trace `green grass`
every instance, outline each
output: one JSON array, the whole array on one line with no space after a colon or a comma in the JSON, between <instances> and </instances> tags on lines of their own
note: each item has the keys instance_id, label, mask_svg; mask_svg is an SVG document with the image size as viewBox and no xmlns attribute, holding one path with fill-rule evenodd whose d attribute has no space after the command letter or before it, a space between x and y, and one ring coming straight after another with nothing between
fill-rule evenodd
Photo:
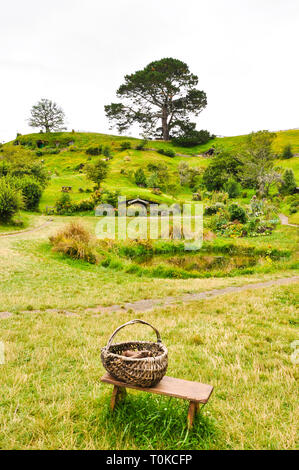
<instances>
[{"instance_id":1,"label":"green grass","mask_svg":"<svg viewBox=\"0 0 299 470\"><path fill-rule=\"evenodd\" d=\"M5 343L6 363L1 365L0 386L1 405L0 410L0 449L245 449L294 449L296 445L296 431L298 419L296 367L291 361L291 342L296 339L296 305L298 301L298 287L293 285L243 293L241 301L239 294L230 294L217 299L176 306L144 314L121 313L98 316L83 313L76 317L67 317L60 313L29 313L16 315L0 322L1 340ZM104 370L100 361L100 348L105 345L109 336L116 327L137 316L157 326L169 351L169 375L211 384L215 387L211 399L195 422L194 429L188 433L186 426L187 402L130 391L124 403L118 406L112 419L109 407L112 388L99 382ZM119 333L118 341L126 338L153 339L152 331L144 327L134 326Z\"/></svg>"}]
</instances>

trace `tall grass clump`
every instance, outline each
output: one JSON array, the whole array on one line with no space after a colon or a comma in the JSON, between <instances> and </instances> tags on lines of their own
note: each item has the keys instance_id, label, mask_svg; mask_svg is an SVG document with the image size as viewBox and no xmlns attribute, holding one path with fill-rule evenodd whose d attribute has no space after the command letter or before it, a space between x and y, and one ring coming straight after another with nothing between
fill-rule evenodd
<instances>
[{"instance_id":1,"label":"tall grass clump","mask_svg":"<svg viewBox=\"0 0 299 470\"><path fill-rule=\"evenodd\" d=\"M89 232L80 224L76 222L72 222L61 230L55 235L49 238L53 247L53 251L67 255L73 259L85 261L92 264L96 264L98 261L93 240Z\"/></svg>"}]
</instances>

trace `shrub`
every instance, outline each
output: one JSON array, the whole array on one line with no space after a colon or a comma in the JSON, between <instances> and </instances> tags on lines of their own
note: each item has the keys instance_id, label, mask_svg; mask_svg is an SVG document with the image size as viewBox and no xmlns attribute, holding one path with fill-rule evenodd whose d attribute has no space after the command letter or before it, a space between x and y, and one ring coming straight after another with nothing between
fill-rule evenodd
<instances>
[{"instance_id":1,"label":"shrub","mask_svg":"<svg viewBox=\"0 0 299 470\"><path fill-rule=\"evenodd\" d=\"M111 150L109 146L105 146L103 149L103 155L108 158L110 159L111 157L112 159Z\"/></svg>"},{"instance_id":2,"label":"shrub","mask_svg":"<svg viewBox=\"0 0 299 470\"><path fill-rule=\"evenodd\" d=\"M210 206L207 206L204 211L204 215L211 215L216 214L219 210L224 208L225 207L223 203L218 202L218 203L215 204Z\"/></svg>"},{"instance_id":3,"label":"shrub","mask_svg":"<svg viewBox=\"0 0 299 470\"><path fill-rule=\"evenodd\" d=\"M148 143L149 142L145 139L143 140L136 146L136 150L145 150Z\"/></svg>"},{"instance_id":4,"label":"shrub","mask_svg":"<svg viewBox=\"0 0 299 470\"><path fill-rule=\"evenodd\" d=\"M222 192L214 191L212 194L211 199L213 204L217 203L221 203L226 204L229 196L227 192Z\"/></svg>"},{"instance_id":5,"label":"shrub","mask_svg":"<svg viewBox=\"0 0 299 470\"><path fill-rule=\"evenodd\" d=\"M124 150L131 149L131 143L127 141L123 142L121 142L120 146L121 150Z\"/></svg>"},{"instance_id":6,"label":"shrub","mask_svg":"<svg viewBox=\"0 0 299 470\"><path fill-rule=\"evenodd\" d=\"M94 205L95 207L94 201L90 199L84 199L86 200L82 200L73 205L73 210L77 212L91 211L94 210Z\"/></svg>"},{"instance_id":7,"label":"shrub","mask_svg":"<svg viewBox=\"0 0 299 470\"><path fill-rule=\"evenodd\" d=\"M111 205L114 207L116 207L118 203L118 197L120 196L120 192L118 190L114 191L110 191L105 189L105 190L102 191L100 198L100 202Z\"/></svg>"},{"instance_id":8,"label":"shrub","mask_svg":"<svg viewBox=\"0 0 299 470\"><path fill-rule=\"evenodd\" d=\"M247 219L247 216L245 211L242 207L237 204L231 204L228 209L230 217L230 221L233 221L237 220L242 223L246 223Z\"/></svg>"},{"instance_id":9,"label":"shrub","mask_svg":"<svg viewBox=\"0 0 299 470\"><path fill-rule=\"evenodd\" d=\"M172 158L175 157L175 152L171 149L158 149L158 153Z\"/></svg>"},{"instance_id":10,"label":"shrub","mask_svg":"<svg viewBox=\"0 0 299 470\"><path fill-rule=\"evenodd\" d=\"M40 200L42 195L42 188L40 184L35 179L28 177L24 177L26 178L18 179L16 183L16 187L21 190L24 197L24 201L25 209L29 211L37 210L39 205Z\"/></svg>"},{"instance_id":11,"label":"shrub","mask_svg":"<svg viewBox=\"0 0 299 470\"><path fill-rule=\"evenodd\" d=\"M286 195L290 195L295 193L296 189L296 183L294 174L292 170L288 169L284 172L283 177L283 182L279 190L281 194Z\"/></svg>"},{"instance_id":12,"label":"shrub","mask_svg":"<svg viewBox=\"0 0 299 470\"><path fill-rule=\"evenodd\" d=\"M228 193L230 199L231 198L237 198L241 193L241 186L239 182L238 182L233 178L229 178L227 182L224 184L224 188L227 193Z\"/></svg>"},{"instance_id":13,"label":"shrub","mask_svg":"<svg viewBox=\"0 0 299 470\"><path fill-rule=\"evenodd\" d=\"M56 202L55 205L55 212L59 215L71 215L74 211L74 207L71 200L70 195L64 192Z\"/></svg>"},{"instance_id":14,"label":"shrub","mask_svg":"<svg viewBox=\"0 0 299 470\"><path fill-rule=\"evenodd\" d=\"M102 146L95 146L87 148L85 152L87 153L85 154L92 156L96 156L101 155L102 151Z\"/></svg>"},{"instance_id":15,"label":"shrub","mask_svg":"<svg viewBox=\"0 0 299 470\"><path fill-rule=\"evenodd\" d=\"M86 261L89 263L93 264L97 263L97 256L95 251L94 244L89 233L83 226L78 223L73 222L60 231L54 236L50 237L50 241L53 246L53 251L57 252L62 253L74 259L78 259Z\"/></svg>"},{"instance_id":16,"label":"shrub","mask_svg":"<svg viewBox=\"0 0 299 470\"><path fill-rule=\"evenodd\" d=\"M282 159L287 159L292 158L294 154L293 153L291 148L291 144L290 146L289 144L285 146L282 153Z\"/></svg>"},{"instance_id":17,"label":"shrub","mask_svg":"<svg viewBox=\"0 0 299 470\"><path fill-rule=\"evenodd\" d=\"M210 134L207 130L201 130L199 131L193 130L182 135L174 138L173 137L172 142L176 145L184 147L192 147L197 145L201 145L206 143L210 140L215 138L215 135Z\"/></svg>"},{"instance_id":18,"label":"shrub","mask_svg":"<svg viewBox=\"0 0 299 470\"><path fill-rule=\"evenodd\" d=\"M3 222L9 222L11 219L19 210L23 208L23 200L22 191L18 190L9 184L4 178L0 178L0 220Z\"/></svg>"},{"instance_id":19,"label":"shrub","mask_svg":"<svg viewBox=\"0 0 299 470\"><path fill-rule=\"evenodd\" d=\"M146 176L142 168L140 168L136 170L134 174L134 178L136 185L141 186L146 186Z\"/></svg>"}]
</instances>

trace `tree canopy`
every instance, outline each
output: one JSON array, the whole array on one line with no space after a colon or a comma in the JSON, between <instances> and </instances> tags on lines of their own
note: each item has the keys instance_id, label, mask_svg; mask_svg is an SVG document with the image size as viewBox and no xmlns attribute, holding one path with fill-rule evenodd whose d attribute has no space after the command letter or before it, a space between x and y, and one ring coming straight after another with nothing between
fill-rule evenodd
<instances>
[{"instance_id":1,"label":"tree canopy","mask_svg":"<svg viewBox=\"0 0 299 470\"><path fill-rule=\"evenodd\" d=\"M41 99L37 104L32 107L31 112L31 116L29 119L29 125L32 127L39 128L47 133L53 131L60 131L65 129L64 125L65 115L62 109L54 102L50 100L46 99Z\"/></svg>"},{"instance_id":2,"label":"tree canopy","mask_svg":"<svg viewBox=\"0 0 299 470\"><path fill-rule=\"evenodd\" d=\"M196 116L207 106L207 98L205 92L197 89L198 77L190 72L186 63L173 58L166 58L149 63L145 68L125 77L124 83L117 89L117 96L124 102L113 103L105 106L105 112L112 125L116 125L120 134L136 122L142 128L145 135L153 137L161 137L165 140L169 140L172 134L188 124L190 115Z\"/></svg>"}]
</instances>

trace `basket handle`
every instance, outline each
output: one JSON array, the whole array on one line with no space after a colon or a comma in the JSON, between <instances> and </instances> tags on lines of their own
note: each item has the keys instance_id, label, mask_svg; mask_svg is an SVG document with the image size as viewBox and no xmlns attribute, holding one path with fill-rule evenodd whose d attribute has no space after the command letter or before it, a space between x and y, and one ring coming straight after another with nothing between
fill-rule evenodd
<instances>
[{"instance_id":1,"label":"basket handle","mask_svg":"<svg viewBox=\"0 0 299 470\"><path fill-rule=\"evenodd\" d=\"M150 324L142 320L136 319L134 320L132 320L122 325L115 330L109 339L106 347L109 349L110 345L111 347L112 340L114 337L118 332L118 331L126 326L131 325L136 323L140 323L145 324L149 326L156 332L157 338L157 342L160 343L162 342L160 334L158 330Z\"/></svg>"}]
</instances>

